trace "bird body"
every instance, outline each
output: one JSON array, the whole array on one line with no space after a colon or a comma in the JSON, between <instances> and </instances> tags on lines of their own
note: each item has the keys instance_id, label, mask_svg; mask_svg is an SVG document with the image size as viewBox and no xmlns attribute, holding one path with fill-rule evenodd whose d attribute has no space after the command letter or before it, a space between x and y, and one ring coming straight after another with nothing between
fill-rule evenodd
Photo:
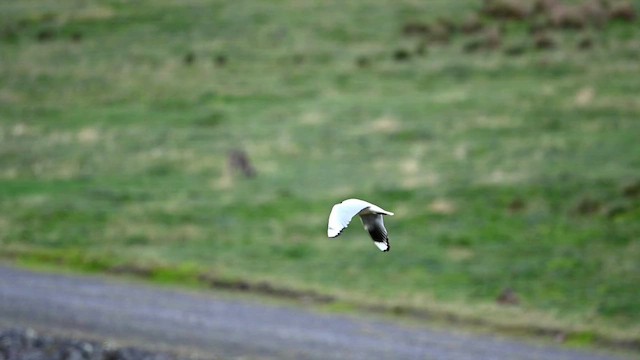
<instances>
[{"instance_id":1,"label":"bird body","mask_svg":"<svg viewBox=\"0 0 640 360\"><path fill-rule=\"evenodd\" d=\"M382 251L388 251L390 247L388 239L388 235L383 222L383 215L394 215L394 214L366 201L358 199L347 199L340 203L334 205L329 216L328 229L328 237L333 238L338 237L348 225L354 216L359 215L364 227L369 233L376 246Z\"/></svg>"}]
</instances>

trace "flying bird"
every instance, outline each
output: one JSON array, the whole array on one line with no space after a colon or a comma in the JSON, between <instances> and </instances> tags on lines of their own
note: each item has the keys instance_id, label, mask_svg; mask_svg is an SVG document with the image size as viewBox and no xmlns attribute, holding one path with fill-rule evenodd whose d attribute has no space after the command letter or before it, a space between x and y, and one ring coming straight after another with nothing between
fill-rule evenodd
<instances>
[{"instance_id":1,"label":"flying bird","mask_svg":"<svg viewBox=\"0 0 640 360\"><path fill-rule=\"evenodd\" d=\"M376 246L383 252L389 251L390 248L387 231L384 226L383 221L383 215L394 215L394 214L368 202L358 199L347 199L340 203L333 206L329 217L328 226L328 237L333 238L338 237L348 225L354 216L359 215L364 227L369 233Z\"/></svg>"}]
</instances>

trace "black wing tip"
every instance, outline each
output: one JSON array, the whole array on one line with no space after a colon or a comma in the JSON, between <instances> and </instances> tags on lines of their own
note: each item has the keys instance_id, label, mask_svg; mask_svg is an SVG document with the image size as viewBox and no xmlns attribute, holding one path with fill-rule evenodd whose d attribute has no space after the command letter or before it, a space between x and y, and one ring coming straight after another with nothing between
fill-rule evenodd
<instances>
[{"instance_id":1,"label":"black wing tip","mask_svg":"<svg viewBox=\"0 0 640 360\"><path fill-rule=\"evenodd\" d=\"M372 227L366 230L369 232L369 233L372 240L376 242L387 243L388 243L388 236L386 232L384 229L377 227Z\"/></svg>"}]
</instances>

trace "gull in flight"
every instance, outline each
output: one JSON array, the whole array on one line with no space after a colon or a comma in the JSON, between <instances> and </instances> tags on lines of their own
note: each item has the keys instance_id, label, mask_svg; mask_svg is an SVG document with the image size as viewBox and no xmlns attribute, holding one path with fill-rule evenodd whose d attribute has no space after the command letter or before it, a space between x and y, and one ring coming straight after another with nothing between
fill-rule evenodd
<instances>
[{"instance_id":1,"label":"gull in flight","mask_svg":"<svg viewBox=\"0 0 640 360\"><path fill-rule=\"evenodd\" d=\"M389 251L390 247L388 239L388 235L383 223L383 215L394 215L394 214L366 201L355 199L347 199L340 203L333 206L329 217L328 226L328 237L333 238L338 237L348 225L354 216L359 215L364 227L369 233L376 246L382 251Z\"/></svg>"}]
</instances>

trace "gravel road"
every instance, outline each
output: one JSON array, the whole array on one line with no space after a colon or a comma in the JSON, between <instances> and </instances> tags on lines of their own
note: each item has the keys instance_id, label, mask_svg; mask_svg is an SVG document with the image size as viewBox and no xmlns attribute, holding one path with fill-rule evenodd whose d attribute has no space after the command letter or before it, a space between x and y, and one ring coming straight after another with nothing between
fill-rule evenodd
<instances>
[{"instance_id":1,"label":"gravel road","mask_svg":"<svg viewBox=\"0 0 640 360\"><path fill-rule=\"evenodd\" d=\"M24 329L10 329L0 331L0 359L7 360L177 360L172 354L138 349L133 347L119 348L97 341L84 340L56 337L45 334L41 334L30 328Z\"/></svg>"},{"instance_id":2,"label":"gravel road","mask_svg":"<svg viewBox=\"0 0 640 360\"><path fill-rule=\"evenodd\" d=\"M609 354L588 352L469 334L405 326L390 322L315 312L290 306L260 303L256 300L241 300L218 295L214 292L201 293L170 290L108 279L93 277L46 274L0 266L0 326L31 327L76 334L141 346L151 349L175 350L201 357L231 359L448 359L456 360L507 359L552 359L575 360L620 359Z\"/></svg>"}]
</instances>

